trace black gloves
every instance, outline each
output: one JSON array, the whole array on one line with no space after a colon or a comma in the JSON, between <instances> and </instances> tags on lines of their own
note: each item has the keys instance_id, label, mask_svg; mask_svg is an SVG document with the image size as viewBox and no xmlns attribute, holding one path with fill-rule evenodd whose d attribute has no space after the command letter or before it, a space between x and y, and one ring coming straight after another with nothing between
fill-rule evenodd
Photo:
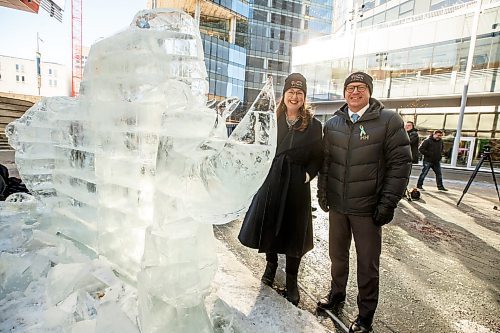
<instances>
[{"instance_id":1,"label":"black gloves","mask_svg":"<svg viewBox=\"0 0 500 333\"><path fill-rule=\"evenodd\" d=\"M320 174L318 177L318 187L317 194L318 202L320 207L324 212L328 212L329 210L328 202L327 197L327 185L326 176L324 176Z\"/></svg>"},{"instance_id":2,"label":"black gloves","mask_svg":"<svg viewBox=\"0 0 500 333\"><path fill-rule=\"evenodd\" d=\"M317 184L318 188L317 193L318 203L320 207L324 212L328 212L329 211L329 207L327 197L327 177L325 174L319 173L318 178L318 182Z\"/></svg>"},{"instance_id":3,"label":"black gloves","mask_svg":"<svg viewBox=\"0 0 500 333\"><path fill-rule=\"evenodd\" d=\"M317 198L318 196L318 203L320 207L324 212L328 212L329 210L329 208L327 198L326 191L325 191L318 189Z\"/></svg>"},{"instance_id":4,"label":"black gloves","mask_svg":"<svg viewBox=\"0 0 500 333\"><path fill-rule=\"evenodd\" d=\"M385 206L378 205L375 209L375 211L373 215L374 224L377 226L382 226L392 221L392 220L394 216L394 208L390 208Z\"/></svg>"}]
</instances>

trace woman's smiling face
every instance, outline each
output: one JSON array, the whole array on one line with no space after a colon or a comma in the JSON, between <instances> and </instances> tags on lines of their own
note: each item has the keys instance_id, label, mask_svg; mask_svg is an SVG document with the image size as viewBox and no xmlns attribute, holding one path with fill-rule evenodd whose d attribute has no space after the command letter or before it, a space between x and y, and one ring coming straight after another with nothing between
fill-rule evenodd
<instances>
[{"instance_id":1,"label":"woman's smiling face","mask_svg":"<svg viewBox=\"0 0 500 333\"><path fill-rule=\"evenodd\" d=\"M297 110L302 106L304 105L305 99L305 95L303 90L294 88L290 88L285 92L284 101L285 104L287 108L287 110Z\"/></svg>"}]
</instances>

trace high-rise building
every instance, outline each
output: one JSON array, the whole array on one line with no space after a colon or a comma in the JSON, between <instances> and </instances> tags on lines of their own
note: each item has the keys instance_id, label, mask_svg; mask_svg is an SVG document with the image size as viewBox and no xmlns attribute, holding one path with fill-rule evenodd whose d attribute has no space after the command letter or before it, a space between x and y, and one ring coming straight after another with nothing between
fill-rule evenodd
<instances>
[{"instance_id":1,"label":"high-rise building","mask_svg":"<svg viewBox=\"0 0 500 333\"><path fill-rule=\"evenodd\" d=\"M221 99L225 97L236 96L245 102L246 107L255 100L268 76L273 75L277 95L279 96L285 80L291 69L291 51L293 46L302 44L311 38L327 35L332 32L333 0L191 0L148 0L148 8L178 8L198 18L201 35L204 45L205 59L210 87L209 98Z\"/></svg>"},{"instance_id":2,"label":"high-rise building","mask_svg":"<svg viewBox=\"0 0 500 333\"><path fill-rule=\"evenodd\" d=\"M190 14L198 21L204 48L205 60L209 82L209 99L215 99L220 100L226 97L235 96L243 100L244 96L244 89L246 58L247 52L243 45L243 39L237 35L237 29L241 33L245 29L250 11L249 3L245 0L155 0L148 0L148 8L175 8L180 9Z\"/></svg>"},{"instance_id":3,"label":"high-rise building","mask_svg":"<svg viewBox=\"0 0 500 333\"><path fill-rule=\"evenodd\" d=\"M237 32L245 41L245 45L248 51L246 66L245 91L245 101L250 103L254 100L268 76L273 75L276 93L280 96L286 76L290 73L291 65L292 47L303 44L311 38L330 34L332 30L333 0L250 0L251 13L248 22L247 32Z\"/></svg>"},{"instance_id":4,"label":"high-rise building","mask_svg":"<svg viewBox=\"0 0 500 333\"><path fill-rule=\"evenodd\" d=\"M324 121L331 116L343 102L343 81L350 71L365 71L374 77L374 96L382 101L386 107L397 110L405 119L414 121L422 137L436 129L443 129L445 133L445 149L449 150L453 144L453 138L457 130L460 107L466 79L466 71L473 31L475 14L479 13L476 38L467 93L467 99L461 136L459 164L470 166L478 158L485 144L497 145L495 160L500 159L500 0L408 0L372 0L363 2L347 1L337 8L335 34L320 38L293 49L293 70L302 72L308 78L308 96L315 104L317 117ZM482 3L479 11L478 3Z\"/></svg>"}]
</instances>

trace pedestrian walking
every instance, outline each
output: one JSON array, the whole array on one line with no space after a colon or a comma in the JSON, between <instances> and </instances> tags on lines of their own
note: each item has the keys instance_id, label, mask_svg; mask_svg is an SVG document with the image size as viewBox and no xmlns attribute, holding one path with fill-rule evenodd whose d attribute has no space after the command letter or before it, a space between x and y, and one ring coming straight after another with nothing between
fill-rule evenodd
<instances>
[{"instance_id":1,"label":"pedestrian walking","mask_svg":"<svg viewBox=\"0 0 500 333\"><path fill-rule=\"evenodd\" d=\"M437 188L442 191L449 191L443 186L443 181L440 161L442 156L443 148L443 144L442 140L443 132L442 130L435 130L432 135L423 140L419 147L420 153L424 156L423 161L423 167L420 175L417 182L417 189L423 189L423 184L426 176L431 168L434 171L436 179Z\"/></svg>"},{"instance_id":2,"label":"pedestrian walking","mask_svg":"<svg viewBox=\"0 0 500 333\"><path fill-rule=\"evenodd\" d=\"M322 125L313 115L311 108L306 102L307 85L305 77L298 73L293 73L286 78L282 98L277 109L277 147L276 154L267 177L255 196L245 217L238 237L242 244L265 253L267 264L261 280L264 284L272 286L278 266L278 254L286 254L286 298L296 306L300 299L297 282L297 278L300 262L303 255L313 248L313 238L311 204L310 182L316 175L322 164L321 140L322 136Z\"/></svg>"},{"instance_id":3,"label":"pedestrian walking","mask_svg":"<svg viewBox=\"0 0 500 333\"><path fill-rule=\"evenodd\" d=\"M419 153L418 149L419 143L419 137L417 129L414 127L414 123L411 121L407 121L405 125L405 128L410 140L410 144L412 156L412 163L414 164L418 164L419 158Z\"/></svg>"},{"instance_id":4,"label":"pedestrian walking","mask_svg":"<svg viewBox=\"0 0 500 333\"><path fill-rule=\"evenodd\" d=\"M318 302L319 308L334 309L345 301L349 267L349 251L352 237L354 239L357 257L358 315L350 325L349 332L371 332L374 315L377 307L379 294L379 266L382 238L382 227L393 219L394 211L406 188L411 170L411 154L408 136L405 131L403 119L395 112L385 109L382 103L371 97L373 90L372 78L367 73L358 72L348 75L344 83L344 97L346 102L324 125L323 145L324 159L318 182L318 199L320 206L325 212L329 212L329 253L331 261L331 289L325 301Z\"/></svg>"}]
</instances>

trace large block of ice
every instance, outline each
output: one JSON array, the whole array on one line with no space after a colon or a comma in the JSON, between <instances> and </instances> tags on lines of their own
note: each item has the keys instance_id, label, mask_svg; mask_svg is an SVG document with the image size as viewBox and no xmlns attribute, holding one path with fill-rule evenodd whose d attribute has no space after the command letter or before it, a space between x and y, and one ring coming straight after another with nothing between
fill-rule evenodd
<instances>
[{"instance_id":1,"label":"large block of ice","mask_svg":"<svg viewBox=\"0 0 500 333\"><path fill-rule=\"evenodd\" d=\"M108 260L120 276L135 284L138 289L140 326L143 332L212 332L203 302L216 269L216 260L212 224L229 222L244 212L268 173L276 148L275 102L272 81L268 82L241 122L228 139L225 127L225 119L238 103L233 98L218 104L216 109L207 108L206 97L208 90L201 38L196 23L188 14L175 10L162 9L138 12L129 28L92 46L85 69L79 99L59 98L44 99L6 129L10 142L16 149L16 160L21 176L33 194L51 208L54 216L46 230L55 230ZM63 266L48 273L53 302L63 299L77 287L80 275L89 276L77 263L73 268ZM97 318L96 330L108 330L109 322ZM106 311L119 317L118 310L109 305ZM69 284L62 276L73 276ZM95 326L88 321L84 326Z\"/></svg>"}]
</instances>

